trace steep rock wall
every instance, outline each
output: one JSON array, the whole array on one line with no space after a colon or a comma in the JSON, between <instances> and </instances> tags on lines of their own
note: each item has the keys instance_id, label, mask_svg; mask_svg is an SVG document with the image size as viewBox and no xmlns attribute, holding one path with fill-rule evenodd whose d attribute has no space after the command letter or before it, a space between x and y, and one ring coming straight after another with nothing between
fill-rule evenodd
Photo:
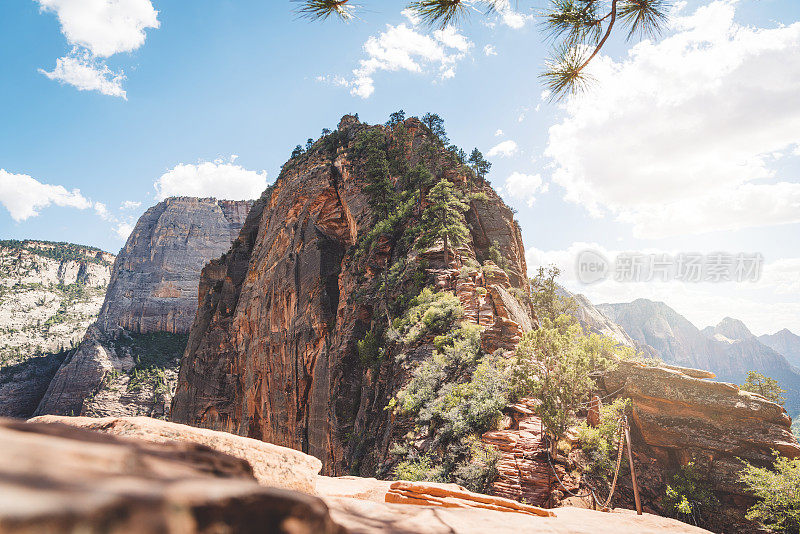
<instances>
[{"instance_id":1,"label":"steep rock wall","mask_svg":"<svg viewBox=\"0 0 800 534\"><path fill-rule=\"evenodd\" d=\"M161 354L163 361L141 366L139 358L153 358L137 349L144 335L187 333L196 309L200 272L205 263L226 251L238 233L253 201L229 201L210 198L171 197L148 209L140 218L114 263L107 292L96 323L90 327L76 352L66 360L55 375L37 409L35 414L108 416L115 415L141 415L164 416L167 412L177 372L177 359ZM152 346L143 352L152 352Z\"/></svg>"},{"instance_id":2,"label":"steep rock wall","mask_svg":"<svg viewBox=\"0 0 800 534\"><path fill-rule=\"evenodd\" d=\"M256 202L229 253L204 268L200 286L200 305L182 362L171 416L177 421L231 432L302 450L323 460L323 473L343 474L367 464L373 470L387 456L390 438L396 430L386 404L407 377L390 355L377 366L363 366L355 351L355 342L363 336L373 316L382 312L368 296L374 295L387 267L399 261L425 264L429 283L458 292L458 262L444 265L441 247L421 253L411 251L398 258L398 244L390 239L381 240L373 253L361 258L356 253L356 242L376 224L355 156L354 141L367 126L346 115L335 134L340 143L333 149L316 149L286 164L277 182ZM506 273L489 283L488 298L475 296L475 275L470 275L471 288L462 285L459 297L482 308L489 333L518 335L531 324L530 310L522 310L518 323L510 318L501 293L514 288L526 294L528 286L521 236L510 210L485 182L479 186L486 199L472 202L466 217L470 231L470 241L459 250L460 261L485 262L493 245L501 252ZM404 123L410 135L409 147L418 147L431 134L414 118ZM439 174L466 188L466 175L444 165ZM420 354L431 351L431 345L419 347ZM487 339L488 344L498 348L500 344Z\"/></svg>"}]
</instances>

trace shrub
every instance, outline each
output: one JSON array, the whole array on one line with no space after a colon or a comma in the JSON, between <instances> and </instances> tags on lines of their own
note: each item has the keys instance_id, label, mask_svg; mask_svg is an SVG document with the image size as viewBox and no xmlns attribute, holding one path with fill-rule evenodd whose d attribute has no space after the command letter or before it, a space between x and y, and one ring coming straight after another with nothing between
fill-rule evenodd
<instances>
[{"instance_id":1,"label":"shrub","mask_svg":"<svg viewBox=\"0 0 800 534\"><path fill-rule=\"evenodd\" d=\"M739 478L758 501L748 511L746 517L751 520L758 521L766 527L778 532L795 533L800 532L800 459L790 459L782 457L775 453L775 462L771 469L753 466L747 462Z\"/></svg>"},{"instance_id":2,"label":"shrub","mask_svg":"<svg viewBox=\"0 0 800 534\"><path fill-rule=\"evenodd\" d=\"M546 428L558 442L572 422L574 412L581 403L588 401L596 385L590 374L595 371L610 368L617 359L628 357L633 352L625 347L620 347L611 339L595 334L585 335L581 327L571 315L561 315L554 322L544 316L539 328L524 334L516 350L516 371L514 385L521 390L521 394L531 395L540 401L539 413Z\"/></svg>"},{"instance_id":3,"label":"shrub","mask_svg":"<svg viewBox=\"0 0 800 534\"><path fill-rule=\"evenodd\" d=\"M411 302L411 307L399 324L399 330L405 335L404 340L408 343L414 342L427 334L441 334L447 332L463 318L464 312L459 299L451 292L435 292L426 286Z\"/></svg>"},{"instance_id":4,"label":"shrub","mask_svg":"<svg viewBox=\"0 0 800 534\"><path fill-rule=\"evenodd\" d=\"M417 458L402 460L395 468L393 472L395 477L400 480L415 481L423 481L440 482L444 481L438 468L434 469L431 460L426 456L417 457Z\"/></svg>"},{"instance_id":5,"label":"shrub","mask_svg":"<svg viewBox=\"0 0 800 534\"><path fill-rule=\"evenodd\" d=\"M689 462L674 473L666 488L663 504L668 513L685 522L699 525L705 525L718 502L709 485L693 462Z\"/></svg>"},{"instance_id":6,"label":"shrub","mask_svg":"<svg viewBox=\"0 0 800 534\"><path fill-rule=\"evenodd\" d=\"M381 359L380 334L375 332L374 330L369 330L361 340L357 341L357 351L362 365L369 366L377 362Z\"/></svg>"},{"instance_id":7,"label":"shrub","mask_svg":"<svg viewBox=\"0 0 800 534\"><path fill-rule=\"evenodd\" d=\"M618 420L626 411L630 404L630 399L616 399L612 404L602 406L600 413L600 424L596 427L590 427L585 421L578 426L578 438L582 450L589 460L589 472L595 476L606 477L612 475L615 466L618 442Z\"/></svg>"}]
</instances>

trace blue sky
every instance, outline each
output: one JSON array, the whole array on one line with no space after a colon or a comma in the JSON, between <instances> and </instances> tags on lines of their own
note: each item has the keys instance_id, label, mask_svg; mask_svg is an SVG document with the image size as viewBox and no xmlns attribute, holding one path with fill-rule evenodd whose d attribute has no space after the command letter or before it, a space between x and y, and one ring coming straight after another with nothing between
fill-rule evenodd
<instances>
[{"instance_id":1,"label":"blue sky","mask_svg":"<svg viewBox=\"0 0 800 534\"><path fill-rule=\"evenodd\" d=\"M543 101L539 75L548 47L532 14L542 1L524 1L494 17L477 16L458 30L438 34L402 14L403 2L364 0L355 22L311 23L296 19L290 1L205 1L121 0L115 13L107 0L6 0L0 9L0 209L0 237L61 240L94 245L115 253L123 244L127 229L145 209L170 193L250 197L274 179L293 147L335 125L344 113L357 112L364 121L378 123L400 107L410 115L434 111L444 117L451 140L466 149L478 146L494 164L489 178L518 213L530 264L555 262L564 267L566 284L597 302L630 300L638 296L666 301L701 327L731 315L742 317L758 334L788 327L800 332L800 62L800 4L794 0L681 1L662 40L633 46L613 41L593 68L596 81L589 94L565 105ZM612 257L619 251L761 253L766 263L758 284L619 283L608 281L584 287L574 279L574 255L587 247Z\"/></svg>"}]
</instances>

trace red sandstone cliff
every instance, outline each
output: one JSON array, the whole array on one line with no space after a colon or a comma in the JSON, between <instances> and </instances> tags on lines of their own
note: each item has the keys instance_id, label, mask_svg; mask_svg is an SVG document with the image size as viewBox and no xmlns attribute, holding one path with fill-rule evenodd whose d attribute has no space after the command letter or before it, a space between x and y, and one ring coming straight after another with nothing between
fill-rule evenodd
<instances>
[{"instance_id":1,"label":"red sandstone cliff","mask_svg":"<svg viewBox=\"0 0 800 534\"><path fill-rule=\"evenodd\" d=\"M425 283L454 290L463 303L467 319L486 326L482 340L486 349L512 348L521 333L533 325L532 312L511 295L512 291L528 292L523 243L514 215L485 181L469 181L468 173L438 148L432 159L438 177L446 177L463 190L479 191L486 196L471 202L466 217L470 236L455 260L445 267L441 248L419 253L401 245L391 236L381 238L373 252L359 257L355 245L377 222L364 189L364 177L354 147L358 133L369 127L346 115L335 133L318 142L310 152L287 163L275 185L256 202L229 253L204 268L200 284L200 304L182 363L171 416L177 421L231 432L302 450L322 459L325 474L344 474L352 470L372 472L386 459L391 438L398 430L385 406L408 376L391 355L375 367L361 364L354 347L381 309L375 297L388 265L424 265ZM426 144L431 145L431 133L414 118L404 122L410 138L401 141L392 130L386 129L390 144L401 144L411 166ZM458 276L461 265L487 264L493 244L501 254L505 270L485 277L467 268ZM416 350L418 358L431 353L432 345L421 344Z\"/></svg>"}]
</instances>

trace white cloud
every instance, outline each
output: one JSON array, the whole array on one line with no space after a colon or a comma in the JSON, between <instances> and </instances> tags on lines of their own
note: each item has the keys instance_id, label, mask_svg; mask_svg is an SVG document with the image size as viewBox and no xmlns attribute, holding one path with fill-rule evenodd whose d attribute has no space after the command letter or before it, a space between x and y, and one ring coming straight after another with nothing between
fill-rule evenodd
<instances>
[{"instance_id":1,"label":"white cloud","mask_svg":"<svg viewBox=\"0 0 800 534\"><path fill-rule=\"evenodd\" d=\"M514 172L508 177L507 177L503 186L503 191L509 196L513 198L524 200L529 207L533 206L537 194L546 192L548 188L543 182L541 175L537 174L526 174L518 172Z\"/></svg>"},{"instance_id":2,"label":"white cloud","mask_svg":"<svg viewBox=\"0 0 800 534\"><path fill-rule=\"evenodd\" d=\"M487 153L487 157L509 157L516 153L518 148L516 142L512 140L507 140L499 143L491 148Z\"/></svg>"},{"instance_id":3,"label":"white cloud","mask_svg":"<svg viewBox=\"0 0 800 534\"><path fill-rule=\"evenodd\" d=\"M500 137L504 135L504 133L502 129L497 129L495 133L494 132L495 137Z\"/></svg>"},{"instance_id":4,"label":"white cloud","mask_svg":"<svg viewBox=\"0 0 800 534\"><path fill-rule=\"evenodd\" d=\"M566 199L583 205L597 216L607 213L632 224L635 236L646 238L787 223L800 221L800 182L777 179L774 162L789 160L800 139L800 23L769 29L747 27L734 23L735 3L717 0L687 16L673 18L674 34L657 43L645 40L633 47L626 59L617 62L601 55L590 67L596 83L585 95L569 100L565 107L566 118L550 128L547 154L556 166L552 179L566 189Z\"/></svg>"},{"instance_id":5,"label":"white cloud","mask_svg":"<svg viewBox=\"0 0 800 534\"><path fill-rule=\"evenodd\" d=\"M455 74L455 65L466 56L473 43L452 27L434 31L431 35L421 33L414 27L410 27L404 23L396 26L388 25L386 30L378 35L369 37L362 47L368 58L359 61L359 67L353 71L354 79L346 81L336 76L330 79L333 83L351 87L351 94L365 99L372 95L375 89L374 76L378 71L406 71L416 73L438 73L438 78L442 80L452 78ZM319 77L320 81L328 81L326 77Z\"/></svg>"},{"instance_id":6,"label":"white cloud","mask_svg":"<svg viewBox=\"0 0 800 534\"><path fill-rule=\"evenodd\" d=\"M231 162L226 163L221 160L216 160L212 162L200 162L196 164L179 164L161 176L154 184L159 201L171 196L186 196L215 197L221 199L237 200L254 199L259 197L267 185L267 176L266 171L259 172L248 170Z\"/></svg>"},{"instance_id":7,"label":"white cloud","mask_svg":"<svg viewBox=\"0 0 800 534\"><path fill-rule=\"evenodd\" d=\"M114 229L115 234L122 240L126 240L134 228L133 224L123 222L117 224Z\"/></svg>"},{"instance_id":8,"label":"white cloud","mask_svg":"<svg viewBox=\"0 0 800 534\"><path fill-rule=\"evenodd\" d=\"M113 215L108 211L107 206L103 203L99 202L95 202L93 207L98 216L99 216L103 219L108 221L113 219Z\"/></svg>"},{"instance_id":9,"label":"white cloud","mask_svg":"<svg viewBox=\"0 0 800 534\"><path fill-rule=\"evenodd\" d=\"M135 201L123 201L120 207L120 209L127 210L133 210L138 208L141 206L141 202Z\"/></svg>"},{"instance_id":10,"label":"white cloud","mask_svg":"<svg viewBox=\"0 0 800 534\"><path fill-rule=\"evenodd\" d=\"M71 53L56 60L56 66L52 71L38 70L51 79L74 86L80 90L98 91L102 94L127 99L122 83L125 79L124 71L113 72L102 59L116 54L136 50L144 44L146 37L145 29L157 29L160 25L157 17L158 13L149 0L36 0L43 11L55 13L59 20L62 32L73 49Z\"/></svg>"},{"instance_id":11,"label":"white cloud","mask_svg":"<svg viewBox=\"0 0 800 534\"><path fill-rule=\"evenodd\" d=\"M39 68L39 72L51 79L74 86L79 90L97 91L105 95L119 97L127 100L126 92L121 85L126 76L121 72L113 72L102 62L96 60L87 53L74 50L68 55L57 59L55 68L50 72Z\"/></svg>"},{"instance_id":12,"label":"white cloud","mask_svg":"<svg viewBox=\"0 0 800 534\"><path fill-rule=\"evenodd\" d=\"M80 194L78 188L70 191L59 185L44 184L27 175L10 173L0 168L0 203L7 209L14 220L20 222L37 215L41 209L54 204L58 206L86 209L92 206L91 202Z\"/></svg>"},{"instance_id":13,"label":"white cloud","mask_svg":"<svg viewBox=\"0 0 800 534\"><path fill-rule=\"evenodd\" d=\"M533 20L533 15L529 15L523 14L513 9L509 0L500 0L495 2L493 7L497 11L499 19L503 24L513 29L520 29L524 27L526 23Z\"/></svg>"},{"instance_id":14,"label":"white cloud","mask_svg":"<svg viewBox=\"0 0 800 534\"><path fill-rule=\"evenodd\" d=\"M629 302L641 298L664 302L700 328L718 323L722 318L729 316L741 319L757 335L775 332L783 328L788 328L796 333L800 333L800 258L780 259L763 264L761 277L757 282L691 283L676 281L617 282L610 278L588 286L579 282L576 275L576 263L578 255L585 250L595 251L612 261L620 251L610 250L595 243L575 242L568 249L544 251L534 248L526 249L526 258L529 274L534 274L538 266L556 264L561 270L560 282L571 291L584 294L593 303ZM651 249L640 252L658 254L673 254L677 251Z\"/></svg>"},{"instance_id":15,"label":"white cloud","mask_svg":"<svg viewBox=\"0 0 800 534\"><path fill-rule=\"evenodd\" d=\"M158 13L153 7L150 0L36 0L44 11L55 12L61 25L61 29L70 44L77 45L87 49L96 57L108 57L116 53L133 51L143 45L146 37L145 30L158 28L160 24L157 18Z\"/></svg>"},{"instance_id":16,"label":"white cloud","mask_svg":"<svg viewBox=\"0 0 800 534\"><path fill-rule=\"evenodd\" d=\"M483 51L486 57L487 56L494 56L498 55L496 50L494 46L489 44L487 44L486 46L485 44Z\"/></svg>"}]
</instances>

